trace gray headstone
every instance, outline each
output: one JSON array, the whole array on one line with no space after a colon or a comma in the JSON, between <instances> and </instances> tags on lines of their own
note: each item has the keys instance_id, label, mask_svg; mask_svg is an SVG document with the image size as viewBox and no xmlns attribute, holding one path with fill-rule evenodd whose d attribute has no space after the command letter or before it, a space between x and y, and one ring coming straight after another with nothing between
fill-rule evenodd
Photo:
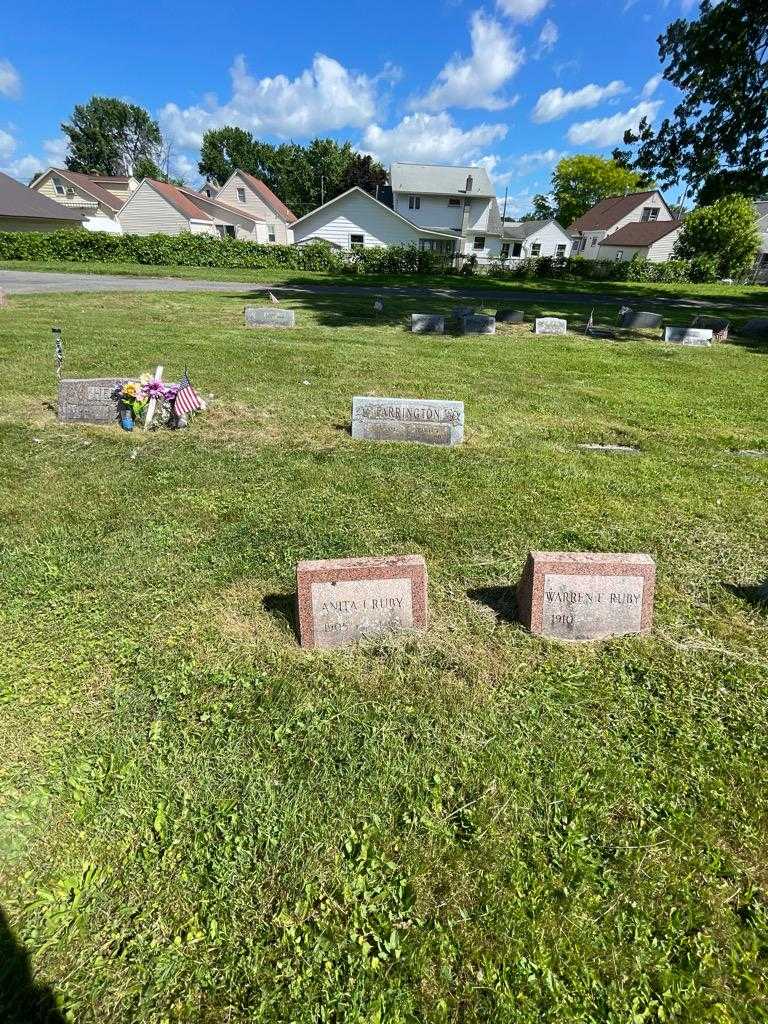
<instances>
[{"instance_id":1,"label":"gray headstone","mask_svg":"<svg viewBox=\"0 0 768 1024\"><path fill-rule=\"evenodd\" d=\"M113 392L129 378L94 378L92 379L63 379L59 382L58 403L58 419L63 422L79 422L99 424L107 424L117 422L118 418L117 402L112 396Z\"/></svg>"},{"instance_id":2,"label":"gray headstone","mask_svg":"<svg viewBox=\"0 0 768 1024\"><path fill-rule=\"evenodd\" d=\"M473 307L463 306L453 307L452 316L456 319L466 316L474 314L475 311Z\"/></svg>"},{"instance_id":3,"label":"gray headstone","mask_svg":"<svg viewBox=\"0 0 768 1024\"><path fill-rule=\"evenodd\" d=\"M478 314L472 314L460 318L456 321L459 334L495 334L496 322L493 316Z\"/></svg>"},{"instance_id":4,"label":"gray headstone","mask_svg":"<svg viewBox=\"0 0 768 1024\"><path fill-rule=\"evenodd\" d=\"M293 310L276 307L267 307L245 306L245 321L247 326L254 327L271 327L290 328L295 326L295 314Z\"/></svg>"},{"instance_id":5,"label":"gray headstone","mask_svg":"<svg viewBox=\"0 0 768 1024\"><path fill-rule=\"evenodd\" d=\"M664 334L664 341L676 344L695 347L707 347L712 345L713 330L707 329L676 327L666 327Z\"/></svg>"},{"instance_id":6,"label":"gray headstone","mask_svg":"<svg viewBox=\"0 0 768 1024\"><path fill-rule=\"evenodd\" d=\"M619 326L625 328L653 328L660 327L663 322L663 316L649 312L623 308L620 312L619 319Z\"/></svg>"},{"instance_id":7,"label":"gray headstone","mask_svg":"<svg viewBox=\"0 0 768 1024\"><path fill-rule=\"evenodd\" d=\"M768 318L754 318L745 322L739 330L738 334L749 337L768 337Z\"/></svg>"},{"instance_id":8,"label":"gray headstone","mask_svg":"<svg viewBox=\"0 0 768 1024\"><path fill-rule=\"evenodd\" d=\"M712 329L714 340L727 340L729 325L729 321L722 318L703 315L698 315L693 320L691 326L695 328Z\"/></svg>"},{"instance_id":9,"label":"gray headstone","mask_svg":"<svg viewBox=\"0 0 768 1024\"><path fill-rule=\"evenodd\" d=\"M567 321L564 319L552 317L535 318L535 333L545 335L562 335L566 333L567 329Z\"/></svg>"},{"instance_id":10,"label":"gray headstone","mask_svg":"<svg viewBox=\"0 0 768 1024\"><path fill-rule=\"evenodd\" d=\"M437 445L455 445L463 442L464 424L464 404L460 401L358 396L353 397L352 423L352 437L356 439L387 441L409 441Z\"/></svg>"},{"instance_id":11,"label":"gray headstone","mask_svg":"<svg viewBox=\"0 0 768 1024\"><path fill-rule=\"evenodd\" d=\"M430 314L419 314L415 313L411 315L411 333L423 333L444 334L444 318L442 315Z\"/></svg>"},{"instance_id":12,"label":"gray headstone","mask_svg":"<svg viewBox=\"0 0 768 1024\"><path fill-rule=\"evenodd\" d=\"M497 323L524 323L525 315L523 310L502 309L496 312L495 316Z\"/></svg>"}]
</instances>

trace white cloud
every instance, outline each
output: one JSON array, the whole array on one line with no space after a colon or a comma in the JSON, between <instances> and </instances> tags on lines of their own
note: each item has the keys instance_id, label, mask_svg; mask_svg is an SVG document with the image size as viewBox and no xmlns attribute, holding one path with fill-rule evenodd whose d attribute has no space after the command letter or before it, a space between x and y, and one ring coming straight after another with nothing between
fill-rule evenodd
<instances>
[{"instance_id":1,"label":"white cloud","mask_svg":"<svg viewBox=\"0 0 768 1024\"><path fill-rule=\"evenodd\" d=\"M536 56L539 57L551 51L559 40L559 29L555 22L548 18L544 24L539 35L538 41L539 45L536 51Z\"/></svg>"},{"instance_id":2,"label":"white cloud","mask_svg":"<svg viewBox=\"0 0 768 1024\"><path fill-rule=\"evenodd\" d=\"M643 87L641 95L643 99L648 99L653 96L663 79L662 74L654 74L651 78L650 77Z\"/></svg>"},{"instance_id":3,"label":"white cloud","mask_svg":"<svg viewBox=\"0 0 768 1024\"><path fill-rule=\"evenodd\" d=\"M35 155L29 153L22 156L17 155L18 141L8 132L0 129L0 171L22 181L27 181L35 174L45 169L47 163L53 162L52 153L63 140L45 140L43 147L50 158L46 163Z\"/></svg>"},{"instance_id":4,"label":"white cloud","mask_svg":"<svg viewBox=\"0 0 768 1024\"><path fill-rule=\"evenodd\" d=\"M552 166L564 157L568 155L566 151L560 151L554 148L547 148L549 149L530 152L519 155L514 158L516 169L519 175L525 175L541 167L548 166Z\"/></svg>"},{"instance_id":5,"label":"white cloud","mask_svg":"<svg viewBox=\"0 0 768 1024\"><path fill-rule=\"evenodd\" d=\"M485 155L482 151L491 143L504 137L508 126L500 124L481 124L464 131L456 125L448 113L444 112L434 115L418 112L407 116L389 130L372 123L365 131L358 149L371 154L384 163L400 160L454 164L464 164L478 161Z\"/></svg>"},{"instance_id":6,"label":"white cloud","mask_svg":"<svg viewBox=\"0 0 768 1024\"><path fill-rule=\"evenodd\" d=\"M497 0L497 5L500 10L509 17L515 20L523 22L527 22L532 20L547 6L548 0Z\"/></svg>"},{"instance_id":7,"label":"white cloud","mask_svg":"<svg viewBox=\"0 0 768 1024\"><path fill-rule=\"evenodd\" d=\"M19 97L21 93L21 79L19 73L11 63L5 59L0 59L0 96L5 96L6 98L15 99Z\"/></svg>"},{"instance_id":8,"label":"white cloud","mask_svg":"<svg viewBox=\"0 0 768 1024\"><path fill-rule=\"evenodd\" d=\"M43 148L51 166L62 167L64 166L68 150L68 140L61 136L56 138L43 141Z\"/></svg>"},{"instance_id":9,"label":"white cloud","mask_svg":"<svg viewBox=\"0 0 768 1024\"><path fill-rule=\"evenodd\" d=\"M456 55L440 71L434 84L423 97L412 99L410 109L437 111L451 107L474 108L497 110L510 106L517 98L508 99L495 94L518 70L524 62L524 52L513 35L508 34L497 20L485 17L480 10L471 15L471 56L466 58Z\"/></svg>"},{"instance_id":10,"label":"white cloud","mask_svg":"<svg viewBox=\"0 0 768 1024\"><path fill-rule=\"evenodd\" d=\"M593 107L604 101L626 92L628 87L621 80L615 80L604 86L589 84L578 90L567 92L560 87L552 89L540 95L532 113L532 120L537 123L546 123L562 117L576 109Z\"/></svg>"},{"instance_id":11,"label":"white cloud","mask_svg":"<svg viewBox=\"0 0 768 1024\"><path fill-rule=\"evenodd\" d=\"M566 136L573 145L591 144L600 147L606 146L622 141L625 130L636 129L641 119L646 116L651 123L662 104L662 101L643 101L630 109L610 117L572 124Z\"/></svg>"},{"instance_id":12,"label":"white cloud","mask_svg":"<svg viewBox=\"0 0 768 1024\"><path fill-rule=\"evenodd\" d=\"M16 147L16 140L7 132L1 129L0 130L0 159L3 160L9 159Z\"/></svg>"},{"instance_id":13,"label":"white cloud","mask_svg":"<svg viewBox=\"0 0 768 1024\"><path fill-rule=\"evenodd\" d=\"M362 127L371 122L381 104L378 94L379 82L394 79L398 70L388 65L376 78L351 72L337 61L318 53L309 68L293 79L280 75L258 79L249 74L243 55L236 57L231 68L232 96L225 104L219 104L214 96L207 97L204 105L181 108L174 103L168 103L160 110L160 121L167 135L181 147L199 148L204 131L226 125L234 125L264 133L270 132L282 137L307 137L319 132L340 130L349 127Z\"/></svg>"}]
</instances>

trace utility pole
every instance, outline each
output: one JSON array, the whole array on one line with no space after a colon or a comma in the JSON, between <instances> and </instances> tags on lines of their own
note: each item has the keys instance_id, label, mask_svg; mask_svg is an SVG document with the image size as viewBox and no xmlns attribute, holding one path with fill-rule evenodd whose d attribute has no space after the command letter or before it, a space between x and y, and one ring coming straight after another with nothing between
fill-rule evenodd
<instances>
[{"instance_id":1,"label":"utility pole","mask_svg":"<svg viewBox=\"0 0 768 1024\"><path fill-rule=\"evenodd\" d=\"M509 186L505 187L505 192L503 206L502 222L506 222L507 201L508 191L508 187Z\"/></svg>"},{"instance_id":2,"label":"utility pole","mask_svg":"<svg viewBox=\"0 0 768 1024\"><path fill-rule=\"evenodd\" d=\"M321 206L324 205L324 175L321 173L320 179L321 183Z\"/></svg>"}]
</instances>

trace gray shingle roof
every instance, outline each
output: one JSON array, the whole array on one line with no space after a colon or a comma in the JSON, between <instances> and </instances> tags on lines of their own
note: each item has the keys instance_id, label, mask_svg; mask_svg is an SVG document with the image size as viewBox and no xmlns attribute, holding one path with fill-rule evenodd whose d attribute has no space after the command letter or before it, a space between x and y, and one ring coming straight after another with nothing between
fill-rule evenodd
<instances>
[{"instance_id":1,"label":"gray shingle roof","mask_svg":"<svg viewBox=\"0 0 768 1024\"><path fill-rule=\"evenodd\" d=\"M48 220L58 220L72 222L72 226L82 223L82 213L69 209L20 183L7 175L0 173L0 217L34 218Z\"/></svg>"},{"instance_id":2,"label":"gray shingle roof","mask_svg":"<svg viewBox=\"0 0 768 1024\"><path fill-rule=\"evenodd\" d=\"M532 220L534 221L514 222L507 222L503 224L503 238L522 241L538 231L552 221L540 220Z\"/></svg>"},{"instance_id":3,"label":"gray shingle roof","mask_svg":"<svg viewBox=\"0 0 768 1024\"><path fill-rule=\"evenodd\" d=\"M496 196L484 167L459 167L414 163L392 163L390 170L390 180L393 191L424 194L445 195L466 195L489 198ZM472 188L470 193L466 193L467 178L472 176Z\"/></svg>"}]
</instances>

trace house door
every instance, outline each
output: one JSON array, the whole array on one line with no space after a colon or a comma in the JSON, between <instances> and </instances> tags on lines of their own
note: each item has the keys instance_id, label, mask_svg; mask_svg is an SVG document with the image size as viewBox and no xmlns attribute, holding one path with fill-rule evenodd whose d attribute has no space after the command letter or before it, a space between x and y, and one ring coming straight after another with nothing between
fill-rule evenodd
<instances>
[{"instance_id":1,"label":"house door","mask_svg":"<svg viewBox=\"0 0 768 1024\"><path fill-rule=\"evenodd\" d=\"M512 250L512 254L513 258L521 257L522 252L522 242L514 242Z\"/></svg>"}]
</instances>

